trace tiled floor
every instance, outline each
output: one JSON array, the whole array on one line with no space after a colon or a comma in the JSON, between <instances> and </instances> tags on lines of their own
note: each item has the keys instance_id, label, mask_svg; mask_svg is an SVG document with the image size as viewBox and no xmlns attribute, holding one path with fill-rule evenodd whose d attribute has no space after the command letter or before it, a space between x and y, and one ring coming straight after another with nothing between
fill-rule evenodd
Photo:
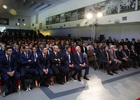
<instances>
[{"instance_id":1,"label":"tiled floor","mask_svg":"<svg viewBox=\"0 0 140 100\"><path fill-rule=\"evenodd\" d=\"M35 88L30 92L25 92L21 90L19 93L15 93L10 95L6 97L2 97L2 95L0 96L0 100L51 100L49 99L58 100L135 100L139 98L140 98L140 67L137 69L131 68L130 67L128 71L126 70L122 71L118 71L119 74L115 74L112 76L107 75L107 73L105 73L101 70L98 70L94 71L91 67L90 69L90 73L89 75L90 81L82 80L82 82L81 82L70 80L68 84L67 82L65 85L60 85L56 84L53 86L52 86L49 88L44 87L40 88Z\"/></svg>"}]
</instances>

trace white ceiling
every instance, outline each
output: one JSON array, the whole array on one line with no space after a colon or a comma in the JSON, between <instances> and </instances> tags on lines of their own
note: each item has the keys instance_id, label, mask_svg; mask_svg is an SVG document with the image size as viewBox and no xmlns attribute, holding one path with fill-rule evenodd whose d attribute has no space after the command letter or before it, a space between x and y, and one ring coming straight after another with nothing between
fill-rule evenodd
<instances>
[{"instance_id":1,"label":"white ceiling","mask_svg":"<svg viewBox=\"0 0 140 100\"><path fill-rule=\"evenodd\" d=\"M42 10L47 10L48 8L56 6L67 1L70 1L68 0L0 0L0 15L7 15L11 14L9 12L10 9L14 9L17 13L17 15L31 16L38 13L39 12L44 11ZM8 9L7 10L3 9L2 5L4 5L4 4L8 6Z\"/></svg>"}]
</instances>

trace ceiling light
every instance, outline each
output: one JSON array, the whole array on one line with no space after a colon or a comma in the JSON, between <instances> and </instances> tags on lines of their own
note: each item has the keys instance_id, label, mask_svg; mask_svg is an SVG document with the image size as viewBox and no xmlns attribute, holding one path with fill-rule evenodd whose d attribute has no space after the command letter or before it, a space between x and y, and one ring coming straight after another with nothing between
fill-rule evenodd
<instances>
[{"instance_id":1,"label":"ceiling light","mask_svg":"<svg viewBox=\"0 0 140 100\"><path fill-rule=\"evenodd\" d=\"M93 14L92 13L88 13L86 16L88 20L89 19L93 18Z\"/></svg>"},{"instance_id":2,"label":"ceiling light","mask_svg":"<svg viewBox=\"0 0 140 100\"><path fill-rule=\"evenodd\" d=\"M103 14L102 12L98 12L97 15L98 18L100 18L104 15Z\"/></svg>"}]
</instances>

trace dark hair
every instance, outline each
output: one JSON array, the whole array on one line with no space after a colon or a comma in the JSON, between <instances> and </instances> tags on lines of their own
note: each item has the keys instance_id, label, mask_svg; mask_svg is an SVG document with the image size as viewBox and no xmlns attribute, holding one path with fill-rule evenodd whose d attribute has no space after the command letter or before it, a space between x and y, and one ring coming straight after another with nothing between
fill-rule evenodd
<instances>
[{"instance_id":1,"label":"dark hair","mask_svg":"<svg viewBox=\"0 0 140 100\"><path fill-rule=\"evenodd\" d=\"M71 47L67 45L65 48L67 51L70 47L71 49Z\"/></svg>"},{"instance_id":2,"label":"dark hair","mask_svg":"<svg viewBox=\"0 0 140 100\"><path fill-rule=\"evenodd\" d=\"M7 50L12 49L12 47L7 47L6 46L5 51L9 51Z\"/></svg>"}]
</instances>

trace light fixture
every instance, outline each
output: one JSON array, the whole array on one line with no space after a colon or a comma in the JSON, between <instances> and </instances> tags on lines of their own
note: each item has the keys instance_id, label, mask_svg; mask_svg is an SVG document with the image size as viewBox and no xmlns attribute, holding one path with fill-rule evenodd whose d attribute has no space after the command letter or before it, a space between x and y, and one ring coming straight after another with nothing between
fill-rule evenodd
<instances>
[{"instance_id":1,"label":"light fixture","mask_svg":"<svg viewBox=\"0 0 140 100\"><path fill-rule=\"evenodd\" d=\"M104 15L103 14L102 12L98 12L97 15L98 18L100 18Z\"/></svg>"},{"instance_id":2,"label":"light fixture","mask_svg":"<svg viewBox=\"0 0 140 100\"><path fill-rule=\"evenodd\" d=\"M88 12L86 16L87 18L88 19L92 19L93 17L93 15L90 11L89 14Z\"/></svg>"},{"instance_id":3,"label":"light fixture","mask_svg":"<svg viewBox=\"0 0 140 100\"><path fill-rule=\"evenodd\" d=\"M16 26L20 26L21 25L25 26L26 24L25 23L25 19L18 19L18 23L17 21Z\"/></svg>"},{"instance_id":4,"label":"light fixture","mask_svg":"<svg viewBox=\"0 0 140 100\"><path fill-rule=\"evenodd\" d=\"M7 9L9 8L5 5L3 5L4 10L5 9Z\"/></svg>"}]
</instances>

